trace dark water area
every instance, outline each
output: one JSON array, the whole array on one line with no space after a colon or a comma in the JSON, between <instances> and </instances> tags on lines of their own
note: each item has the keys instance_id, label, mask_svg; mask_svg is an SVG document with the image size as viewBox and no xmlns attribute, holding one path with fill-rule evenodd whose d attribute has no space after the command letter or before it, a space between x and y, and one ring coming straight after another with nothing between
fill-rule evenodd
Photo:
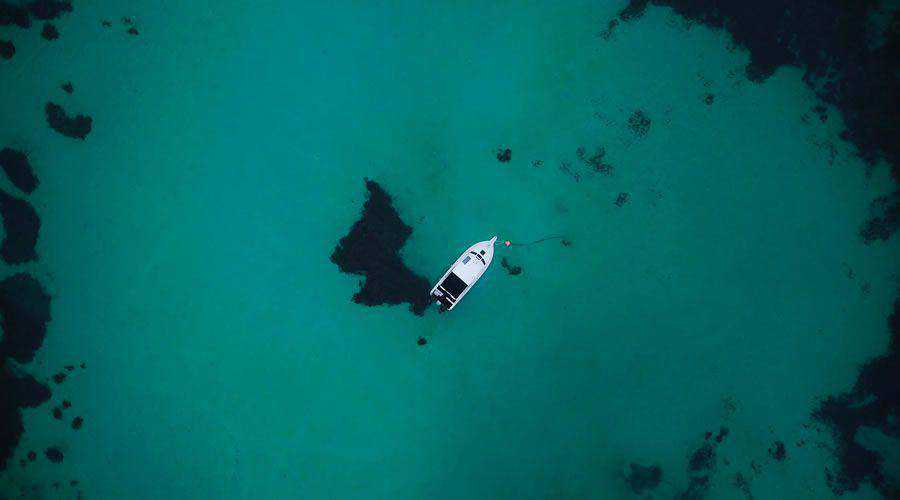
<instances>
[{"instance_id":1,"label":"dark water area","mask_svg":"<svg viewBox=\"0 0 900 500\"><path fill-rule=\"evenodd\" d=\"M368 306L389 305L408 303L411 312L421 316L429 302L429 281L406 267L399 252L412 233L412 227L403 222L393 205L391 197L377 182L366 179L367 198L363 206L361 217L351 228L348 234L339 241L330 258L342 272L365 276L360 289L353 297L354 302Z\"/></svg>"},{"instance_id":2,"label":"dark water area","mask_svg":"<svg viewBox=\"0 0 900 500\"><path fill-rule=\"evenodd\" d=\"M402 2L378 6L353 3L191 4L0 0L0 332L0 498L900 498L900 238L900 5L895 2L648 0L541 2L517 5ZM498 236L493 265L452 312L437 315L428 298L433 282L468 244Z\"/></svg>"}]
</instances>

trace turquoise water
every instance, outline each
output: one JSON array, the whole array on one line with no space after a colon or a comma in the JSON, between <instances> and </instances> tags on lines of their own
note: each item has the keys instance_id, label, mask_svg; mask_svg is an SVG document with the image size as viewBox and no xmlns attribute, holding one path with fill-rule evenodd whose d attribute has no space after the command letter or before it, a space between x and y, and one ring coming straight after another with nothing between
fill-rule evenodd
<instances>
[{"instance_id":1,"label":"turquoise water","mask_svg":"<svg viewBox=\"0 0 900 500\"><path fill-rule=\"evenodd\" d=\"M47 339L28 371L45 380L67 364L84 362L41 408L24 410L26 431L13 458L55 444L67 456L60 465L42 461L2 473L0 487L12 492L38 485L36 496L103 498L633 498L624 478L629 463L659 464L664 475L652 498L669 498L688 487L687 458L710 430L731 429L718 451L711 498L745 498L731 483L743 471L756 498L831 497L822 469L832 463L829 433L808 426L816 401L852 386L858 365L886 349L885 321L897 288L898 239L867 247L857 235L872 199L892 190L886 164L868 168L839 137L842 117L832 108L825 124L809 112L816 103L798 69L783 69L759 86L727 71L747 65L747 53L729 49L728 34L684 25L666 9L649 9L640 23L623 26L607 41L598 35L623 4L605 2L297 3L91 1L56 22L62 38L46 43L36 31L2 29L18 51L0 66L0 141L27 151L42 185L28 198L42 217L38 262L17 267L38 277L54 298ZM366 308L351 302L359 277L340 273L328 256L361 212L365 176L382 184L413 233L402 252L407 266L433 281L468 244L495 235L520 243L562 234L572 246L551 242L496 250L524 273L510 276L496 263L453 313L413 316L405 306ZM66 138L48 128L42 111L48 99L93 117L95 127L85 141ZM48 408L66 398L86 423L77 433L53 418ZM590 154L604 146L612 175L597 174L578 160L578 147ZM645 136L637 136L627 124L636 109L653 120ZM775 439L786 442L789 459L776 463L766 452ZM140 36L126 35L121 16L134 17ZM513 150L509 164L495 160L500 146ZM57 88L70 79L76 90L70 97ZM878 497L867 485L851 498Z\"/></svg>"}]
</instances>

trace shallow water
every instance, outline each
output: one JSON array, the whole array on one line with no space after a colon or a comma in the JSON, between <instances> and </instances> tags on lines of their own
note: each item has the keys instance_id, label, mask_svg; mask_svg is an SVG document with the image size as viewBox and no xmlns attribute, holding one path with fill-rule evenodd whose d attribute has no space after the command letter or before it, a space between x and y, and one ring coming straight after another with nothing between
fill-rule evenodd
<instances>
[{"instance_id":1,"label":"shallow water","mask_svg":"<svg viewBox=\"0 0 900 500\"><path fill-rule=\"evenodd\" d=\"M649 9L641 21L619 27L608 41L597 35L624 5L583 1L373 5L362 3L131 2L93 1L59 20L60 40L42 41L38 29L0 31L17 45L16 56L0 65L0 142L27 151L42 184L29 198L42 217L38 262L17 267L40 278L54 299L47 340L28 370L44 380L69 363L87 363L54 389L51 403L24 411L26 430L0 486L13 493L34 486L50 497L130 498L634 498L624 479L629 463L659 464L664 474L652 497L670 498L688 486L687 460L709 431L731 430L717 447L710 498L745 498L732 479L741 471L756 498L831 497L823 469L833 464L830 433L811 424L810 412L821 398L851 388L859 365L886 349L886 324L897 289L898 239L866 246L857 235L872 200L893 190L886 164L867 167L839 137L842 117L832 108L825 124L809 111L817 103L797 69L783 68L761 85L748 82L741 71L748 53L729 49L728 34L686 25L667 9ZM367 176L385 188L413 233L402 252L408 267L434 280L467 245L493 235L522 243L557 234L568 239L496 250L524 272L510 276L497 262L452 314L413 316L405 305L367 308L350 302L360 277L340 273L328 256L361 212ZM42 113L48 99L93 117L94 128L85 141L66 138L48 128ZM65 398L86 421L79 432L53 419L49 409ZM66 454L60 465L40 460L23 469L15 463L28 452L55 445ZM600 175L579 159L579 147L589 156L602 147L613 173ZM627 126L637 109L652 120L643 137ZM786 443L788 458L778 463L767 451L776 439ZM126 35L121 16L134 17L139 36ZM509 164L494 157L500 147L513 151ZM869 486L847 497L877 498ZM57 89L66 80L76 87L71 96Z\"/></svg>"}]
</instances>

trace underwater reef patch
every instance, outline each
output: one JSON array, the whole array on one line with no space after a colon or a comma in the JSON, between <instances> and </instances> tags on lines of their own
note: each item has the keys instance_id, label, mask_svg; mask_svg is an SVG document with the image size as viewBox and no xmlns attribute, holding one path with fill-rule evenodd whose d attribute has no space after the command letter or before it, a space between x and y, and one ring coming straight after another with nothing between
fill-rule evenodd
<instances>
[{"instance_id":1,"label":"underwater reef patch","mask_svg":"<svg viewBox=\"0 0 900 500\"><path fill-rule=\"evenodd\" d=\"M687 489L676 496L677 500L699 500L705 497L709 489L709 476L696 476L691 478Z\"/></svg>"},{"instance_id":2,"label":"underwater reef patch","mask_svg":"<svg viewBox=\"0 0 900 500\"><path fill-rule=\"evenodd\" d=\"M393 205L391 196L376 182L366 178L367 199L363 206L361 218L354 223L348 234L339 241L331 256L331 260L342 272L364 276L365 280L360 289L353 297L353 302L368 306L408 304L414 314L421 316L430 302L429 297L430 284L426 278L415 273L404 264L400 255L400 250L412 233L412 228L403 222Z\"/></svg>"},{"instance_id":3,"label":"underwater reef patch","mask_svg":"<svg viewBox=\"0 0 900 500\"><path fill-rule=\"evenodd\" d=\"M752 493L750 488L750 484L746 477L740 471L733 476L732 485L739 490L744 494L746 498L753 498Z\"/></svg>"},{"instance_id":4,"label":"underwater reef patch","mask_svg":"<svg viewBox=\"0 0 900 500\"><path fill-rule=\"evenodd\" d=\"M84 140L91 131L92 127L92 118L79 114L74 117L70 117L60 105L48 101L45 107L46 120L49 126L57 132L65 136Z\"/></svg>"},{"instance_id":5,"label":"underwater reef patch","mask_svg":"<svg viewBox=\"0 0 900 500\"><path fill-rule=\"evenodd\" d=\"M66 0L62 1L58 0L36 0L26 3L11 2L4 0L0 0L0 26L13 25L25 29L30 28L32 24L32 17L39 20L45 21L59 18L64 13L68 13L73 10L71 2Z\"/></svg>"},{"instance_id":6,"label":"underwater reef patch","mask_svg":"<svg viewBox=\"0 0 900 500\"><path fill-rule=\"evenodd\" d=\"M31 25L31 19L28 10L25 6L19 4L6 1L0 1L0 26L4 26L13 25L22 28L29 28Z\"/></svg>"},{"instance_id":7,"label":"underwater reef patch","mask_svg":"<svg viewBox=\"0 0 900 500\"><path fill-rule=\"evenodd\" d=\"M715 464L715 451L711 444L705 442L701 447L696 450L691 456L689 460L688 467L689 471L695 472L712 469Z\"/></svg>"},{"instance_id":8,"label":"underwater reef patch","mask_svg":"<svg viewBox=\"0 0 900 500\"><path fill-rule=\"evenodd\" d=\"M858 490L861 484L869 483L884 496L890 498L900 498L900 478L892 478L885 474L883 456L876 451L868 449L856 441L857 431L862 427L877 428L886 436L896 441L900 438L900 370L900 297L893 303L893 311L887 320L890 337L888 352L867 362L861 369L852 390L848 392L827 397L812 413L814 419L827 425L831 430L836 446L835 454L838 463L836 470L826 470L826 480L835 494Z\"/></svg>"},{"instance_id":9,"label":"underwater reef patch","mask_svg":"<svg viewBox=\"0 0 900 500\"><path fill-rule=\"evenodd\" d=\"M71 1L65 0L35 0L28 3L27 7L30 14L37 19L42 20L58 19L62 13L69 13L73 10Z\"/></svg>"},{"instance_id":10,"label":"underwater reef patch","mask_svg":"<svg viewBox=\"0 0 900 500\"><path fill-rule=\"evenodd\" d=\"M509 275L518 275L522 274L523 270L521 266L514 265L510 265L507 258L503 257L501 260L501 266L506 270Z\"/></svg>"},{"instance_id":11,"label":"underwater reef patch","mask_svg":"<svg viewBox=\"0 0 900 500\"><path fill-rule=\"evenodd\" d=\"M29 162L26 154L20 151L9 148L4 148L0 153L0 166L14 186L26 193L31 193L38 187L38 179L34 174L33 169Z\"/></svg>"},{"instance_id":12,"label":"underwater reef patch","mask_svg":"<svg viewBox=\"0 0 900 500\"><path fill-rule=\"evenodd\" d=\"M37 259L36 246L40 230L41 222L32 205L26 201L12 196L0 189L0 215L5 233L5 237L0 246L0 255L7 264L19 264Z\"/></svg>"},{"instance_id":13,"label":"underwater reef patch","mask_svg":"<svg viewBox=\"0 0 900 500\"><path fill-rule=\"evenodd\" d=\"M606 153L606 149L602 146L597 148L593 154L588 155L584 147L577 148L576 153L577 158L594 171L602 175L607 176L611 175L614 169L613 166L605 161Z\"/></svg>"},{"instance_id":14,"label":"underwater reef patch","mask_svg":"<svg viewBox=\"0 0 900 500\"><path fill-rule=\"evenodd\" d=\"M651 491L658 487L662 479L662 471L661 467L657 465L645 466L635 463L629 463L629 471L626 476L626 482L635 494L640 495L646 492Z\"/></svg>"},{"instance_id":15,"label":"underwater reef patch","mask_svg":"<svg viewBox=\"0 0 900 500\"><path fill-rule=\"evenodd\" d=\"M0 394L4 394L0 399L0 471L4 471L24 430L21 409L26 407L31 408L36 407L49 400L51 395L49 389L29 375L24 375L15 373L4 358L0 358Z\"/></svg>"},{"instance_id":16,"label":"underwater reef patch","mask_svg":"<svg viewBox=\"0 0 900 500\"><path fill-rule=\"evenodd\" d=\"M710 479L716 472L716 464L717 458L716 447L726 439L730 432L727 427L721 426L714 438L713 432L708 431L703 434L703 442L688 457L687 469L689 477L687 488L679 493L676 498L685 500L702 499L707 493L710 486ZM725 465L729 464L728 460L724 460Z\"/></svg>"},{"instance_id":17,"label":"underwater reef patch","mask_svg":"<svg viewBox=\"0 0 900 500\"><path fill-rule=\"evenodd\" d=\"M871 166L883 158L891 165L894 181L900 182L900 76L896 64L900 57L900 10L886 11L878 0L851 2L840 0L764 0L753 2L737 0L702 1L682 0L631 0L618 16L623 22L639 19L648 5L667 6L689 23L698 23L713 29L723 29L729 31L734 45L749 50L750 60L744 72L752 82L763 82L781 66L798 66L804 71L803 80L823 103L833 105L843 116L845 126L840 136L855 146L858 156ZM891 17L883 22L872 22L878 14Z\"/></svg>"},{"instance_id":18,"label":"underwater reef patch","mask_svg":"<svg viewBox=\"0 0 900 500\"><path fill-rule=\"evenodd\" d=\"M770 457L777 461L783 461L787 456L786 448L782 441L775 441L769 449L768 452Z\"/></svg>"},{"instance_id":19,"label":"underwater reef patch","mask_svg":"<svg viewBox=\"0 0 900 500\"><path fill-rule=\"evenodd\" d=\"M497 150L496 156L497 160L502 163L508 163L511 159L512 154L511 153L511 149L507 148L502 148Z\"/></svg>"},{"instance_id":20,"label":"underwater reef patch","mask_svg":"<svg viewBox=\"0 0 900 500\"><path fill-rule=\"evenodd\" d=\"M607 24L606 28L599 33L599 37L604 40L608 41L612 39L615 32L616 27L619 25L619 21L616 19L611 19Z\"/></svg>"},{"instance_id":21,"label":"underwater reef patch","mask_svg":"<svg viewBox=\"0 0 900 500\"><path fill-rule=\"evenodd\" d=\"M64 82L60 87L62 90L68 94L72 94L74 91L74 87L72 83L70 82Z\"/></svg>"},{"instance_id":22,"label":"underwater reef patch","mask_svg":"<svg viewBox=\"0 0 900 500\"><path fill-rule=\"evenodd\" d=\"M888 240L900 225L900 189L888 195L877 198L870 204L869 213L869 219L865 222L860 230L860 236L867 245L879 240L884 241Z\"/></svg>"},{"instance_id":23,"label":"underwater reef patch","mask_svg":"<svg viewBox=\"0 0 900 500\"><path fill-rule=\"evenodd\" d=\"M46 40L51 41L55 40L59 38L59 32L56 26L51 23L45 23L41 34L42 38Z\"/></svg>"},{"instance_id":24,"label":"underwater reef patch","mask_svg":"<svg viewBox=\"0 0 900 500\"><path fill-rule=\"evenodd\" d=\"M0 358L9 357L20 363L28 363L32 361L36 352L42 346L46 333L46 327L51 318L50 313L50 297L38 280L26 273L19 273L0 280L0 325L3 331L3 336L0 342Z\"/></svg>"},{"instance_id":25,"label":"underwater reef patch","mask_svg":"<svg viewBox=\"0 0 900 500\"><path fill-rule=\"evenodd\" d=\"M64 460L64 455L60 449L56 447L49 447L45 449L45 455L48 460L53 463L60 463Z\"/></svg>"},{"instance_id":26,"label":"underwater reef patch","mask_svg":"<svg viewBox=\"0 0 900 500\"><path fill-rule=\"evenodd\" d=\"M641 110L637 110L628 118L628 127L636 136L641 137L646 136L651 126L652 120Z\"/></svg>"},{"instance_id":27,"label":"underwater reef patch","mask_svg":"<svg viewBox=\"0 0 900 500\"><path fill-rule=\"evenodd\" d=\"M16 51L15 46L11 41L5 40L0 40L0 58L8 60L13 57Z\"/></svg>"}]
</instances>

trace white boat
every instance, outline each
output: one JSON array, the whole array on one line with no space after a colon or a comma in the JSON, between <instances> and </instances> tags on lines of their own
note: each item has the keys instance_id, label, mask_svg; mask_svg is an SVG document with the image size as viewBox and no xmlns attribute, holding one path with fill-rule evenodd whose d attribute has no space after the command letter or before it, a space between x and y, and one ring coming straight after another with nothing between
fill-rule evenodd
<instances>
[{"instance_id":1,"label":"white boat","mask_svg":"<svg viewBox=\"0 0 900 500\"><path fill-rule=\"evenodd\" d=\"M496 235L489 240L479 242L469 247L453 264L438 281L430 293L432 299L440 303L440 311L452 310L484 273L491 263L494 251L494 244L497 239Z\"/></svg>"}]
</instances>

